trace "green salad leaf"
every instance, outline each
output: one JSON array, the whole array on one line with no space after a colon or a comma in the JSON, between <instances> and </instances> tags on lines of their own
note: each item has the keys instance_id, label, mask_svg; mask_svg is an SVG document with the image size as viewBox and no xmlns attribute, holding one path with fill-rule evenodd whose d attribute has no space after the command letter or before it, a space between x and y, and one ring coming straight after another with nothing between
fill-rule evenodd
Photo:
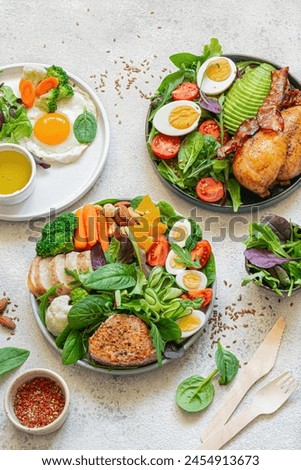
<instances>
[{"instance_id":1,"label":"green salad leaf","mask_svg":"<svg viewBox=\"0 0 301 470\"><path fill-rule=\"evenodd\" d=\"M113 310L113 295L103 294L101 295L89 295L72 306L68 313L68 324L71 329L80 329L91 325L98 321L103 320L104 321Z\"/></svg>"},{"instance_id":2,"label":"green salad leaf","mask_svg":"<svg viewBox=\"0 0 301 470\"><path fill-rule=\"evenodd\" d=\"M24 363L28 358L30 354L29 350L12 347L4 347L0 349L0 376L18 367Z\"/></svg>"},{"instance_id":3,"label":"green salad leaf","mask_svg":"<svg viewBox=\"0 0 301 470\"><path fill-rule=\"evenodd\" d=\"M215 391L214 387L211 381L211 376L205 378L199 375L194 375L181 382L177 389L176 394L176 401L179 407L188 412L198 412L208 407L211 403L214 397Z\"/></svg>"},{"instance_id":4,"label":"green salad leaf","mask_svg":"<svg viewBox=\"0 0 301 470\"><path fill-rule=\"evenodd\" d=\"M220 44L217 38L211 38L210 43L204 46L203 49L202 55L198 56L187 52L178 53L171 56L170 55L170 59L173 64L180 69L187 69L191 68L195 66L199 66L211 57L218 56L222 55L222 49Z\"/></svg>"},{"instance_id":5,"label":"green salad leaf","mask_svg":"<svg viewBox=\"0 0 301 470\"><path fill-rule=\"evenodd\" d=\"M84 357L86 351L83 345L83 338L82 333L78 330L71 330L65 341L62 353L62 361L64 365L71 365L75 363Z\"/></svg>"},{"instance_id":6,"label":"green salad leaf","mask_svg":"<svg viewBox=\"0 0 301 470\"><path fill-rule=\"evenodd\" d=\"M113 291L121 289L124 289L135 286L137 277L135 264L130 265L117 263L113 263L102 266L95 271L90 272L88 275L84 275L82 282L84 287L88 289L92 289L98 291Z\"/></svg>"},{"instance_id":7,"label":"green salad leaf","mask_svg":"<svg viewBox=\"0 0 301 470\"><path fill-rule=\"evenodd\" d=\"M229 384L238 372L239 364L237 357L232 353L228 350L224 349L220 343L218 343L218 348L215 354L215 359L218 370L220 374L219 383L223 385Z\"/></svg>"},{"instance_id":8,"label":"green salad leaf","mask_svg":"<svg viewBox=\"0 0 301 470\"><path fill-rule=\"evenodd\" d=\"M27 111L23 104L20 104L19 100L10 86L2 84L0 88L0 141L5 142L9 142L18 144L21 139L29 137L31 135L33 128L27 115Z\"/></svg>"},{"instance_id":9,"label":"green salad leaf","mask_svg":"<svg viewBox=\"0 0 301 470\"><path fill-rule=\"evenodd\" d=\"M75 136L79 143L84 144L89 144L95 139L97 131L97 122L94 114L89 111L85 108L82 114L79 115L76 119L73 126L73 131Z\"/></svg>"}]
</instances>

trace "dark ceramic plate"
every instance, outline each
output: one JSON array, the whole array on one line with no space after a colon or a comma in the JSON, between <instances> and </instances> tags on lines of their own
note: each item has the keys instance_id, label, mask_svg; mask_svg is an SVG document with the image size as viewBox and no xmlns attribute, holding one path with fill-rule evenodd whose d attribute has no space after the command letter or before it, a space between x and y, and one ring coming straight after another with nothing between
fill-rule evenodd
<instances>
[{"instance_id":1,"label":"dark ceramic plate","mask_svg":"<svg viewBox=\"0 0 301 470\"><path fill-rule=\"evenodd\" d=\"M299 176L291 180L291 184L285 187L277 185L272 188L270 196L263 199L254 193L241 186L241 196L243 203L239 208L238 213L247 212L257 209L262 209L268 207L281 201L291 194L301 186L301 174ZM157 169L158 164L159 162L153 160L150 156L159 177L170 189L183 199L198 206L208 210L208 209L216 212L233 213L233 207L230 205L222 205L215 203L206 203L195 197L188 194L183 190L171 183L161 176ZM238 62L248 60L252 60L262 62L267 62L278 69L282 67L265 59L242 55L225 54L225 56L231 58L234 62ZM291 75L289 73L289 81L293 87L301 89L301 82ZM149 130L149 115L151 111L151 107L150 107L147 115L146 124L146 139L147 141Z\"/></svg>"}]
</instances>

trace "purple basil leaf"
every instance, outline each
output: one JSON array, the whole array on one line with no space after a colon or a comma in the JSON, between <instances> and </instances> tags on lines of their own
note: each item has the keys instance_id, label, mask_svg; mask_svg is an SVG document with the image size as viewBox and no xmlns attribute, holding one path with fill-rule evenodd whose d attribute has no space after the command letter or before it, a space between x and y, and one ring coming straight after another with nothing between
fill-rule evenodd
<instances>
[{"instance_id":1,"label":"purple basil leaf","mask_svg":"<svg viewBox=\"0 0 301 470\"><path fill-rule=\"evenodd\" d=\"M260 249L252 248L245 251L244 254L245 258L252 264L257 267L266 269L288 262L292 260L292 258L283 258L276 255L266 249Z\"/></svg>"},{"instance_id":2,"label":"purple basil leaf","mask_svg":"<svg viewBox=\"0 0 301 470\"><path fill-rule=\"evenodd\" d=\"M201 97L199 101L199 104L202 108L207 110L213 113L218 114L221 112L222 108L222 107L218 101L212 98L210 98L202 92L201 93Z\"/></svg>"},{"instance_id":3,"label":"purple basil leaf","mask_svg":"<svg viewBox=\"0 0 301 470\"><path fill-rule=\"evenodd\" d=\"M91 252L91 259L93 271L105 265L106 263L105 255L101 246L98 242L92 247Z\"/></svg>"}]
</instances>

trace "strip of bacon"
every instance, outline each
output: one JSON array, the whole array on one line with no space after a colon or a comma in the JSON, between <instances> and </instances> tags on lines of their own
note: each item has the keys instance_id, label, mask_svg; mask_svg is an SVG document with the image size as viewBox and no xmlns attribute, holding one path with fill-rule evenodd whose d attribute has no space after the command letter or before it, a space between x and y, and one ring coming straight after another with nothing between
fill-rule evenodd
<instances>
[{"instance_id":1,"label":"strip of bacon","mask_svg":"<svg viewBox=\"0 0 301 470\"><path fill-rule=\"evenodd\" d=\"M291 90L286 93L282 102L282 108L290 108L296 106L301 106L301 90L297 89L292 89L294 90Z\"/></svg>"},{"instance_id":2,"label":"strip of bacon","mask_svg":"<svg viewBox=\"0 0 301 470\"><path fill-rule=\"evenodd\" d=\"M232 138L226 144L221 147L217 149L217 159L221 159L226 157L230 153L235 151L239 148L243 146L243 145L249 137L253 135L259 130L259 126L257 121L256 116L246 120L241 124Z\"/></svg>"},{"instance_id":3,"label":"strip of bacon","mask_svg":"<svg viewBox=\"0 0 301 470\"><path fill-rule=\"evenodd\" d=\"M272 73L272 81L270 91L263 103L260 107L257 114L257 120L260 127L262 129L272 130L278 132L283 131L284 127L284 122L280 112L282 103L285 93L287 87L288 73L288 66L279 70L274 70Z\"/></svg>"}]
</instances>

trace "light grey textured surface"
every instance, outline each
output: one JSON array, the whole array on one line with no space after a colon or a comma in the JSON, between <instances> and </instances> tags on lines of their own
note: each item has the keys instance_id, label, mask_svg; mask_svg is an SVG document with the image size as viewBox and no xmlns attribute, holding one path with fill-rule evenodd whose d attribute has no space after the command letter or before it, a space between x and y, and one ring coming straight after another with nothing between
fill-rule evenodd
<instances>
[{"instance_id":1,"label":"light grey textured surface","mask_svg":"<svg viewBox=\"0 0 301 470\"><path fill-rule=\"evenodd\" d=\"M157 178L147 155L144 139L144 122L148 104L143 94L149 95L158 86L163 69L171 67L167 58L173 53L185 50L198 53L211 36L219 37L225 51L260 56L280 64L289 65L292 74L301 77L300 54L300 4L297 0L203 1L162 1L106 0L102 1L54 0L50 3L34 0L0 1L2 26L0 47L2 64L27 61L59 64L80 77L96 90L106 109L110 120L112 138L108 161L104 171L96 185L79 203L84 203L111 196L131 196L147 192L155 199L165 198L174 204L177 210L188 215L192 208L167 190ZM0 222L1 263L0 290L6 291L18 306L16 313L20 319L15 335L7 342L8 333L2 328L0 332L0 346L12 345L30 348L31 356L21 369L0 379L0 404L9 382L21 371L32 367L48 367L61 374L69 384L71 391L70 415L62 430L50 436L36 438L18 432L9 424L0 406L0 449L197 449L200 432L227 393L227 389L216 384L216 396L212 405L203 414L187 415L175 405L175 390L181 380L192 374L207 374L213 369L210 329L203 333L198 343L180 360L161 370L135 377L119 378L102 375L77 367L63 367L57 354L44 340L32 316L26 285L27 270L34 253L34 244L27 241L33 234L26 223ZM300 351L301 320L300 309L300 292L292 299L265 298L267 293L254 286L239 287L244 273L241 242L230 241L229 234L240 237L246 233L248 215L237 219L233 229L233 217L219 216L204 235L210 239L222 230L226 233L225 240L213 243L218 265L218 297L216 311L222 313L224 322L230 326L237 325L238 329L226 330L221 340L237 354L242 363L248 360L277 317L282 314L287 318L287 326L277 362L271 376L288 369L301 380ZM227 449L300 449L301 422L300 389L275 415L258 419L227 445ZM299 191L274 208L275 212L286 216L301 224ZM234 302L234 309L254 308L257 313L242 315L233 323L225 313L225 307ZM130 78L124 70L125 64L142 69L139 74L130 68ZM197 212L204 219L210 216L210 210ZM128 80L136 77L136 81L127 90ZM254 391L243 401L248 404ZM241 293L242 301L236 301Z\"/></svg>"}]
</instances>

